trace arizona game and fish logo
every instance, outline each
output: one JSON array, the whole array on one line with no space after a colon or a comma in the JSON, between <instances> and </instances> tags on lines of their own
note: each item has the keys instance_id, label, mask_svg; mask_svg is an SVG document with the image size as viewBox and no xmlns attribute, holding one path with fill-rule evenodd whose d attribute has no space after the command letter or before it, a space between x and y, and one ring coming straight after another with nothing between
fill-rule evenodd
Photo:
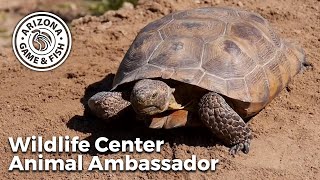
<instances>
[{"instance_id":1,"label":"arizona game and fish logo","mask_svg":"<svg viewBox=\"0 0 320 180\"><path fill-rule=\"evenodd\" d=\"M14 52L19 61L24 65L29 68L36 71L46 71L51 70L61 65L65 61L69 54L71 49L72 42L70 30L63 20L57 16L51 13L45 12L37 12L28 15L21 20L17 25L14 31L12 43Z\"/></svg>"}]
</instances>

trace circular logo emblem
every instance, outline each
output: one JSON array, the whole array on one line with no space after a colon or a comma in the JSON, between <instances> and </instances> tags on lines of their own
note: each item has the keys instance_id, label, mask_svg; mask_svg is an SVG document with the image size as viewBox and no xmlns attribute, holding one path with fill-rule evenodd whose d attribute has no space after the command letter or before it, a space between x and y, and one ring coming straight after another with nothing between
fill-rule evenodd
<instances>
[{"instance_id":1,"label":"circular logo emblem","mask_svg":"<svg viewBox=\"0 0 320 180\"><path fill-rule=\"evenodd\" d=\"M35 12L24 17L17 25L14 31L13 36L12 43L14 52L19 61L24 65L29 68L36 71L46 71L51 70L57 67L63 63L69 55L71 48L72 42L70 30L63 20L57 16L51 13L45 12Z\"/></svg>"}]
</instances>

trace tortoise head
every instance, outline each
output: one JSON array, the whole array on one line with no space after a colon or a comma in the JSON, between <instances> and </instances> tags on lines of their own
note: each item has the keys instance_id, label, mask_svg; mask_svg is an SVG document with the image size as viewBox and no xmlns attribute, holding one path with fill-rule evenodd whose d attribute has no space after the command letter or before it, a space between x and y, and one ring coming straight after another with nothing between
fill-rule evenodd
<instances>
[{"instance_id":1,"label":"tortoise head","mask_svg":"<svg viewBox=\"0 0 320 180\"><path fill-rule=\"evenodd\" d=\"M173 95L174 89L169 87L167 84L159 80L144 79L139 81L134 85L131 95L130 100L134 109L138 114L147 115L152 115L160 113L165 111L169 109L183 109L182 105L177 104Z\"/></svg>"}]
</instances>

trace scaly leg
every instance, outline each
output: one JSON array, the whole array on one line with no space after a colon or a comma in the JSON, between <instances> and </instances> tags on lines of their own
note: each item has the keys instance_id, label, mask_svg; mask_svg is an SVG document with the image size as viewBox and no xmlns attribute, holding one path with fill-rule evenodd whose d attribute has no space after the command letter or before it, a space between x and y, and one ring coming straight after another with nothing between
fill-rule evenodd
<instances>
[{"instance_id":1,"label":"scaly leg","mask_svg":"<svg viewBox=\"0 0 320 180\"><path fill-rule=\"evenodd\" d=\"M121 92L100 92L92 96L88 101L88 105L93 114L100 118L107 120L107 119L111 119L120 115L124 112L127 107L131 105L131 103L127 100L126 99L131 96L130 95L129 93Z\"/></svg>"},{"instance_id":2,"label":"scaly leg","mask_svg":"<svg viewBox=\"0 0 320 180\"><path fill-rule=\"evenodd\" d=\"M223 97L216 93L210 92L202 97L199 104L199 111L200 117L206 126L210 128L211 131L227 145L231 147L230 154L235 155L240 149L245 153L249 153L250 140L252 139L251 132L249 128L243 120L226 102Z\"/></svg>"}]
</instances>

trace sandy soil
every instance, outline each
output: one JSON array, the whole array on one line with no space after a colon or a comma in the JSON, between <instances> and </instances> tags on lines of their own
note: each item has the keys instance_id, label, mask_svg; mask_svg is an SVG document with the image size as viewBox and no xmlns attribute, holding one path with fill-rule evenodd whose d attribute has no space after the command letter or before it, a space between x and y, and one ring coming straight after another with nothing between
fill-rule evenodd
<instances>
[{"instance_id":1,"label":"sandy soil","mask_svg":"<svg viewBox=\"0 0 320 180\"><path fill-rule=\"evenodd\" d=\"M21 65L16 59L8 46L0 47L0 136L1 140L0 175L3 179L91 179L95 178L108 179L287 179L319 179L320 175L320 64L320 2L316 0L286 0L276 1L250 0L241 2L229 0L216 0L194 1L190 0L160 1L150 1L144 0L134 9L127 8L114 12L109 12L100 17L86 17L74 21L70 24L73 36L73 47L71 55L62 66L52 71L43 73L32 71ZM119 64L138 31L148 23L173 11L215 5L222 6L240 6L245 9L257 12L269 20L272 25L282 37L301 45L305 50L312 67L295 77L293 81L263 110L249 122L253 130L254 134L250 153L246 155L242 153L233 158L227 154L228 149L217 142L211 135L209 131L200 128L152 131L137 123L129 116L111 124L101 122L86 113L84 103L93 93L110 88L112 78ZM91 142L102 135L112 139L134 139L138 137L145 139L164 139L166 143L163 148L161 153L135 153L131 156L138 159L145 158L183 158L190 158L193 153L200 158L217 158L221 160L216 172L197 172L193 173L179 172L168 172L148 173L93 172L57 173L51 172L31 173L8 172L7 169L13 156L7 138L20 136L24 136L40 135L47 139L53 136L78 136ZM101 154L91 149L89 153L83 154L86 167L93 155L97 155L101 158L121 158L124 154L120 153L110 154ZM58 153L56 154L44 154L44 158L71 158L79 154ZM26 158L37 157L36 153L18 154Z\"/></svg>"}]
</instances>

